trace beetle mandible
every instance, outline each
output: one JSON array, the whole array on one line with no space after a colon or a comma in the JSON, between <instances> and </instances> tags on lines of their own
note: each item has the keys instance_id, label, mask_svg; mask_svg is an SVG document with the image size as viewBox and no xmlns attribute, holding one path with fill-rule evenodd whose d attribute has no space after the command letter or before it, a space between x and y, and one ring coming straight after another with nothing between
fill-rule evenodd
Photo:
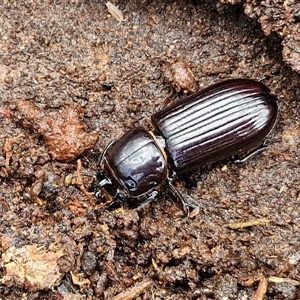
<instances>
[{"instance_id":1,"label":"beetle mandible","mask_svg":"<svg viewBox=\"0 0 300 300\"><path fill-rule=\"evenodd\" d=\"M172 194L179 198L185 206L195 207L195 203L187 203L181 193L176 189L172 183L177 176L200 168L212 163L251 151L247 158L257 153L274 126L278 116L278 104L277 99L264 84L250 79L231 79L210 86L184 99L178 101L152 115L151 119L155 131L148 131L140 127L131 129L119 139L111 142L102 153L99 164L100 168L96 176L98 182L95 186L95 196L100 197L111 196L113 205L131 201L136 205L150 201L156 197L162 186L166 186Z\"/></svg>"}]
</instances>

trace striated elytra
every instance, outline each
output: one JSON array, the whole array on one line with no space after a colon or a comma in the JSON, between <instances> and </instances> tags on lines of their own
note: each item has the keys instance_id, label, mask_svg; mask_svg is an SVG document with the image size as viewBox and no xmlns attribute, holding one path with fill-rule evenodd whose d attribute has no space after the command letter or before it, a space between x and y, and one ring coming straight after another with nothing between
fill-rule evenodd
<instances>
[{"instance_id":1,"label":"striated elytra","mask_svg":"<svg viewBox=\"0 0 300 300\"><path fill-rule=\"evenodd\" d=\"M269 89L262 83L246 79L233 79L217 83L171 105L152 115L152 120L155 130L151 132L139 127L131 129L119 139L110 143L102 154L100 161L100 169L96 176L95 195L99 197L110 197L113 205L130 201L135 205L148 202L156 197L162 186L167 186L169 191L181 200L185 206L195 207L194 203L187 203L181 193L171 184L176 176L197 169L211 163L220 161L235 155L244 154L250 152L255 153L262 145L276 123L278 112L278 105L276 97L271 94Z\"/></svg>"}]
</instances>

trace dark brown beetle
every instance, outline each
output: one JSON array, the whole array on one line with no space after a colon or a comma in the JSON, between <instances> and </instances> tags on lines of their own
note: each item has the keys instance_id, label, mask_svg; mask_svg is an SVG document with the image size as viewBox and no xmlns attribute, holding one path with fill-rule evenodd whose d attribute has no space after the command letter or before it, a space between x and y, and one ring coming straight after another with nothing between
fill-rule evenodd
<instances>
[{"instance_id":1,"label":"dark brown beetle","mask_svg":"<svg viewBox=\"0 0 300 300\"><path fill-rule=\"evenodd\" d=\"M100 197L108 194L113 198L113 204L131 201L137 206L153 199L157 196L161 186L166 185L175 196L180 198L185 206L196 207L195 203L187 203L179 191L172 185L172 181L178 176L209 164L252 151L246 158L250 157L260 151L266 138L276 123L278 112L278 104L276 98L264 84L249 79L233 79L215 84L171 105L152 115L152 122L155 128L154 132L147 131L143 128L134 128L107 146L100 159L100 170L96 176L98 182L95 187L95 196Z\"/></svg>"}]
</instances>

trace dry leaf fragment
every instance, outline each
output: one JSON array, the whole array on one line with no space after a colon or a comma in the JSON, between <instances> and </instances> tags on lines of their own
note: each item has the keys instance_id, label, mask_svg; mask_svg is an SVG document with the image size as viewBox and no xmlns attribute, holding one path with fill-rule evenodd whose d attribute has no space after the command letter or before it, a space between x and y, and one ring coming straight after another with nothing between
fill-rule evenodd
<instances>
[{"instance_id":1,"label":"dry leaf fragment","mask_svg":"<svg viewBox=\"0 0 300 300\"><path fill-rule=\"evenodd\" d=\"M122 22L124 19L122 11L116 6L112 3L109 1L104 5L106 5L109 12L117 21Z\"/></svg>"}]
</instances>

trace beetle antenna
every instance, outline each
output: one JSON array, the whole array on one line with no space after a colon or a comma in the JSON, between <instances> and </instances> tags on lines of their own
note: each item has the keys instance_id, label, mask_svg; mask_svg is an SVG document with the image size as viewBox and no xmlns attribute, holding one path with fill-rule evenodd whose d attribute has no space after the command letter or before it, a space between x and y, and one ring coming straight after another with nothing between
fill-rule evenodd
<instances>
[{"instance_id":1,"label":"beetle antenna","mask_svg":"<svg viewBox=\"0 0 300 300\"><path fill-rule=\"evenodd\" d=\"M81 172L81 175L88 177L90 177L94 178L94 175L92 175L86 172Z\"/></svg>"}]
</instances>

